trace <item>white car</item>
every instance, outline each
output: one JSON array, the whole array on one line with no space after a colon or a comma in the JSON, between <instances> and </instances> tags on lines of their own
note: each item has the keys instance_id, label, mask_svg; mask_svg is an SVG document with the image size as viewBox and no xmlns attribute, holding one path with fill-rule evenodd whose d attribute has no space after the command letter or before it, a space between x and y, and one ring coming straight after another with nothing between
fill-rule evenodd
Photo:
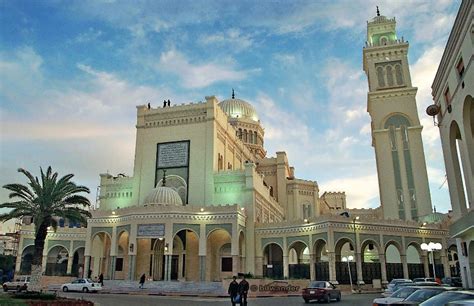
<instances>
[{"instance_id":1,"label":"white car","mask_svg":"<svg viewBox=\"0 0 474 306\"><path fill-rule=\"evenodd\" d=\"M378 298L374 299L372 305L376 306L377 305L390 305L393 303L402 301L412 294L414 292L422 288L420 287L408 286L410 287L404 287L399 289L393 293L390 297Z\"/></svg>"},{"instance_id":2,"label":"white car","mask_svg":"<svg viewBox=\"0 0 474 306\"><path fill-rule=\"evenodd\" d=\"M91 279L84 278L80 278L68 283L62 284L60 289L64 292L73 291L92 292L96 292L102 290L102 287L100 283L93 282Z\"/></svg>"}]
</instances>

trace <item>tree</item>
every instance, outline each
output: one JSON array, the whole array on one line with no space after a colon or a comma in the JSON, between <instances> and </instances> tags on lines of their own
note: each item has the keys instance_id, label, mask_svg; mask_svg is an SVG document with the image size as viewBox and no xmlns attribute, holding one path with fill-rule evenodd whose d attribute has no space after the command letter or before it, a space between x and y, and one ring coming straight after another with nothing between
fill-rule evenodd
<instances>
[{"instance_id":1,"label":"tree","mask_svg":"<svg viewBox=\"0 0 474 306\"><path fill-rule=\"evenodd\" d=\"M0 215L0 221L4 222L11 219L27 217L32 217L35 228L35 234L34 251L32 263L32 273L31 282L28 289L32 291L39 291L42 272L42 262L44 245L47 234L48 228L51 227L56 231L58 225L56 217L67 219L71 222L78 222L85 224L91 215L89 211L82 209L91 205L89 201L86 197L77 194L82 192L89 193L89 189L84 186L80 186L71 181L73 174L68 174L58 179L58 173L53 171L49 166L45 174L40 167L41 179L34 177L29 171L19 168L18 172L22 173L29 179L28 186L20 184L8 184L2 187L11 191L9 198L16 201L0 204L0 208L8 208L12 209L10 212Z\"/></svg>"}]
</instances>

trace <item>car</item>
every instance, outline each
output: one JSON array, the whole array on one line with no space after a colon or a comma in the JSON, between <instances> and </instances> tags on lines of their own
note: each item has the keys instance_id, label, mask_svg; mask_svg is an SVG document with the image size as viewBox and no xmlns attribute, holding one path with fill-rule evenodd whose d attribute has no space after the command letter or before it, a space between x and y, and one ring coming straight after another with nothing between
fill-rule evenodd
<instances>
[{"instance_id":1,"label":"car","mask_svg":"<svg viewBox=\"0 0 474 306\"><path fill-rule=\"evenodd\" d=\"M302 293L302 297L306 304L313 300L329 302L334 299L337 301L341 301L341 290L337 289L335 285L328 281L311 281L308 287L303 289Z\"/></svg>"},{"instance_id":2,"label":"car","mask_svg":"<svg viewBox=\"0 0 474 306\"><path fill-rule=\"evenodd\" d=\"M474 299L474 291L448 291L437 295L419 304L421 306L433 306L444 305L448 303L449 302L453 302L457 301L468 300Z\"/></svg>"},{"instance_id":3,"label":"car","mask_svg":"<svg viewBox=\"0 0 474 306\"><path fill-rule=\"evenodd\" d=\"M446 277L442 279L442 283L454 287L462 287L462 281L461 277Z\"/></svg>"},{"instance_id":4,"label":"car","mask_svg":"<svg viewBox=\"0 0 474 306\"><path fill-rule=\"evenodd\" d=\"M423 281L419 282L414 282L413 285L420 286L441 286L440 284L436 282L426 281Z\"/></svg>"},{"instance_id":5,"label":"car","mask_svg":"<svg viewBox=\"0 0 474 306\"><path fill-rule=\"evenodd\" d=\"M385 297L388 297L392 295L395 291L399 289L399 287L404 286L413 285L413 281L412 281L409 279L394 279L388 284L388 288L381 294Z\"/></svg>"},{"instance_id":6,"label":"car","mask_svg":"<svg viewBox=\"0 0 474 306\"><path fill-rule=\"evenodd\" d=\"M421 287L411 286L408 286L397 289L391 296L387 297L379 298L375 298L373 301L373 306L387 305L391 305L393 303L397 302L402 301L416 291L421 289Z\"/></svg>"},{"instance_id":7,"label":"car","mask_svg":"<svg viewBox=\"0 0 474 306\"><path fill-rule=\"evenodd\" d=\"M414 284L415 283L420 282L435 282L437 281L433 278L417 278L413 279Z\"/></svg>"},{"instance_id":8,"label":"car","mask_svg":"<svg viewBox=\"0 0 474 306\"><path fill-rule=\"evenodd\" d=\"M61 290L64 292L73 291L92 292L96 292L102 290L102 287L100 283L95 282L90 279L86 278L79 278L69 283L66 283L61 285Z\"/></svg>"},{"instance_id":9,"label":"car","mask_svg":"<svg viewBox=\"0 0 474 306\"><path fill-rule=\"evenodd\" d=\"M446 291L452 290L456 290L456 288L454 287L430 287L426 288L422 288L414 292L409 296L405 299L405 300L393 303L392 305L396 305L400 306L404 305L406 306L413 305L417 305L434 296Z\"/></svg>"},{"instance_id":10,"label":"car","mask_svg":"<svg viewBox=\"0 0 474 306\"><path fill-rule=\"evenodd\" d=\"M15 281L7 282L3 283L3 289L6 293L9 290L15 290L20 292L22 291L26 291L31 278L31 276L19 276Z\"/></svg>"}]
</instances>

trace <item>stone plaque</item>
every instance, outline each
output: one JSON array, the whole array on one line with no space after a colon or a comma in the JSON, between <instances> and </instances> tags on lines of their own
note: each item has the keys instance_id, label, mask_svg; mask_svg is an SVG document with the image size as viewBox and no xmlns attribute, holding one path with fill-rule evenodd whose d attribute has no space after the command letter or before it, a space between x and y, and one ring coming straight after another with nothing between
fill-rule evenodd
<instances>
[{"instance_id":1,"label":"stone plaque","mask_svg":"<svg viewBox=\"0 0 474 306\"><path fill-rule=\"evenodd\" d=\"M140 224L142 225L138 225L138 227L137 236L146 237L164 237L165 233L165 225L163 224Z\"/></svg>"},{"instance_id":2,"label":"stone plaque","mask_svg":"<svg viewBox=\"0 0 474 306\"><path fill-rule=\"evenodd\" d=\"M158 168L165 168L184 167L188 166L189 154L189 141L182 141L184 142L179 142L158 144Z\"/></svg>"}]
</instances>

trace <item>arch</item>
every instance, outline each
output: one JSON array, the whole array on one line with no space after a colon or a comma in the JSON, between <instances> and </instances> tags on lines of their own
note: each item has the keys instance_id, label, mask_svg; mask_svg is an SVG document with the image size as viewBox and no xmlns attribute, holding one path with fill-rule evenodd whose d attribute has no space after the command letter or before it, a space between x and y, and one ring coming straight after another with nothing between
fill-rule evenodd
<instances>
[{"instance_id":1,"label":"arch","mask_svg":"<svg viewBox=\"0 0 474 306\"><path fill-rule=\"evenodd\" d=\"M222 228L216 228L211 231L207 236L206 265L206 279L210 281L219 281L224 278L231 277L232 275L234 262L232 257L221 256L218 251L222 246L226 244L231 243L231 237L230 233L226 230ZM236 254L230 254L233 255L238 255Z\"/></svg>"},{"instance_id":2,"label":"arch","mask_svg":"<svg viewBox=\"0 0 474 306\"><path fill-rule=\"evenodd\" d=\"M337 240L335 244L335 250L336 262L340 262L342 261L342 257L351 255L354 256L355 248L355 244L352 239L346 237L342 237Z\"/></svg>"},{"instance_id":3,"label":"arch","mask_svg":"<svg viewBox=\"0 0 474 306\"><path fill-rule=\"evenodd\" d=\"M34 245L29 245L25 247L24 247L21 254L20 274L24 275L28 275L31 274L31 266L35 248Z\"/></svg>"},{"instance_id":4,"label":"arch","mask_svg":"<svg viewBox=\"0 0 474 306\"><path fill-rule=\"evenodd\" d=\"M387 65L386 67L387 81L387 85L391 87L392 86L394 86L394 82L393 69L391 65Z\"/></svg>"},{"instance_id":5,"label":"arch","mask_svg":"<svg viewBox=\"0 0 474 306\"><path fill-rule=\"evenodd\" d=\"M403 85L403 75L402 68L400 64L396 64L398 65L395 65L395 71L396 81L397 85Z\"/></svg>"},{"instance_id":6,"label":"arch","mask_svg":"<svg viewBox=\"0 0 474 306\"><path fill-rule=\"evenodd\" d=\"M383 67L379 66L376 70L377 70L377 78L379 87L383 87L387 86L385 84L384 71Z\"/></svg>"},{"instance_id":7,"label":"arch","mask_svg":"<svg viewBox=\"0 0 474 306\"><path fill-rule=\"evenodd\" d=\"M401 258L402 250L401 245L395 241L391 240L386 243L384 248L385 252L386 269L387 275L387 280L390 281L395 278L403 278L404 275L403 270L403 266L401 262Z\"/></svg>"},{"instance_id":8,"label":"arch","mask_svg":"<svg viewBox=\"0 0 474 306\"><path fill-rule=\"evenodd\" d=\"M206 238L208 239L213 232L221 230L226 232L230 237L231 235L231 234L227 229L219 227L220 228L215 228L210 230L207 234Z\"/></svg>"},{"instance_id":9,"label":"arch","mask_svg":"<svg viewBox=\"0 0 474 306\"><path fill-rule=\"evenodd\" d=\"M248 141L248 134L246 129L244 129L243 140L246 144Z\"/></svg>"},{"instance_id":10,"label":"arch","mask_svg":"<svg viewBox=\"0 0 474 306\"><path fill-rule=\"evenodd\" d=\"M421 248L419 244L415 242L409 242L407 246L406 253L407 259L407 263L413 263L418 264L422 263L422 252Z\"/></svg>"},{"instance_id":11,"label":"arch","mask_svg":"<svg viewBox=\"0 0 474 306\"><path fill-rule=\"evenodd\" d=\"M77 247L73 252L73 259L71 271L71 275L72 275L76 277L83 277L84 275L84 259L85 247Z\"/></svg>"},{"instance_id":12,"label":"arch","mask_svg":"<svg viewBox=\"0 0 474 306\"><path fill-rule=\"evenodd\" d=\"M391 125L395 127L393 128L400 128L400 126L404 126L408 127L412 125L408 117L403 114L399 113L393 113L389 115L381 122L384 122L384 129L389 129Z\"/></svg>"},{"instance_id":13,"label":"arch","mask_svg":"<svg viewBox=\"0 0 474 306\"><path fill-rule=\"evenodd\" d=\"M130 242L129 239L130 233L126 229L122 229L117 235L116 252L115 250L116 257L115 261L115 265L116 266L112 267L113 271L113 278L122 280L127 278L129 270L129 246Z\"/></svg>"},{"instance_id":14,"label":"arch","mask_svg":"<svg viewBox=\"0 0 474 306\"><path fill-rule=\"evenodd\" d=\"M192 227L184 226L185 227L181 227L173 233L173 237L177 235L179 232L184 231L188 231L193 232L198 238L199 236L199 232L198 232L194 229Z\"/></svg>"},{"instance_id":15,"label":"arch","mask_svg":"<svg viewBox=\"0 0 474 306\"><path fill-rule=\"evenodd\" d=\"M449 131L449 150L451 157L454 176L452 179L453 183L450 184L450 188L454 189L458 197L458 201L452 200L453 205L453 211L459 215L466 213L467 209L466 200L466 188L465 182L462 176L461 166L462 160L459 160L460 153L458 149L463 145L464 145L459 126L457 122L454 119L451 123Z\"/></svg>"},{"instance_id":16,"label":"arch","mask_svg":"<svg viewBox=\"0 0 474 306\"><path fill-rule=\"evenodd\" d=\"M465 158L466 168L464 171L465 173L465 180L468 186L474 184L474 120L474 98L468 94L465 99L463 105L463 113L464 139L466 150ZM467 191L470 192L471 203L474 199L474 188ZM468 169L468 165L470 165L470 169Z\"/></svg>"},{"instance_id":17,"label":"arch","mask_svg":"<svg viewBox=\"0 0 474 306\"><path fill-rule=\"evenodd\" d=\"M174 279L190 281L199 281L199 275L200 271L195 267L199 267L199 236L193 229L183 228L176 232L173 239L172 269L171 274L171 279Z\"/></svg>"},{"instance_id":18,"label":"arch","mask_svg":"<svg viewBox=\"0 0 474 306\"><path fill-rule=\"evenodd\" d=\"M110 275L111 269L109 268L110 264L111 240L112 242L111 236L105 232L101 231L96 233L92 236L91 257L91 264L90 268L92 271L91 277L98 277L102 273L106 278L110 279Z\"/></svg>"},{"instance_id":19,"label":"arch","mask_svg":"<svg viewBox=\"0 0 474 306\"><path fill-rule=\"evenodd\" d=\"M362 255L361 258L362 262L367 262L365 263L374 262L379 262L379 256L381 253L381 249L379 244L377 241L370 239L366 239L362 241L361 246L361 251Z\"/></svg>"},{"instance_id":20,"label":"arch","mask_svg":"<svg viewBox=\"0 0 474 306\"><path fill-rule=\"evenodd\" d=\"M386 242L384 248L384 253L386 254L386 258L387 256L387 249L391 246L395 247L396 251L398 252L398 256L401 256L402 252L402 248L400 244L397 242L393 240L390 240ZM387 262L388 262L388 258L387 257ZM401 259L398 261L401 262Z\"/></svg>"},{"instance_id":21,"label":"arch","mask_svg":"<svg viewBox=\"0 0 474 306\"><path fill-rule=\"evenodd\" d=\"M48 250L46 264L46 268L45 275L50 276L65 276L67 273L67 268L69 257L69 251L64 246L56 245Z\"/></svg>"},{"instance_id":22,"label":"arch","mask_svg":"<svg viewBox=\"0 0 474 306\"><path fill-rule=\"evenodd\" d=\"M460 276L460 267L458 254L457 247L455 244L451 244L447 249L448 258L448 262L450 269L451 275L452 277L456 277Z\"/></svg>"},{"instance_id":23,"label":"arch","mask_svg":"<svg viewBox=\"0 0 474 306\"><path fill-rule=\"evenodd\" d=\"M347 237L343 237L338 239L335 245L336 276L336 280L341 284L349 284L351 279L355 281L357 280L357 270L355 260L355 244L352 239ZM351 255L353 260L346 261Z\"/></svg>"},{"instance_id":24,"label":"arch","mask_svg":"<svg viewBox=\"0 0 474 306\"><path fill-rule=\"evenodd\" d=\"M69 253L69 252L68 248L63 245L59 244L55 243L57 244L51 245L53 246L48 247L47 252L48 254L53 248L57 247L61 247L65 249L66 249L67 252Z\"/></svg>"},{"instance_id":25,"label":"arch","mask_svg":"<svg viewBox=\"0 0 474 306\"><path fill-rule=\"evenodd\" d=\"M292 242L288 248L289 277L299 279L309 279L310 277L309 264L310 260L309 255L309 249L308 245L304 242L300 240L295 240L297 241Z\"/></svg>"},{"instance_id":26,"label":"arch","mask_svg":"<svg viewBox=\"0 0 474 306\"><path fill-rule=\"evenodd\" d=\"M279 279L283 278L283 248L279 244L272 242L273 243L268 243L264 246L263 251L263 276L266 277Z\"/></svg>"}]
</instances>

